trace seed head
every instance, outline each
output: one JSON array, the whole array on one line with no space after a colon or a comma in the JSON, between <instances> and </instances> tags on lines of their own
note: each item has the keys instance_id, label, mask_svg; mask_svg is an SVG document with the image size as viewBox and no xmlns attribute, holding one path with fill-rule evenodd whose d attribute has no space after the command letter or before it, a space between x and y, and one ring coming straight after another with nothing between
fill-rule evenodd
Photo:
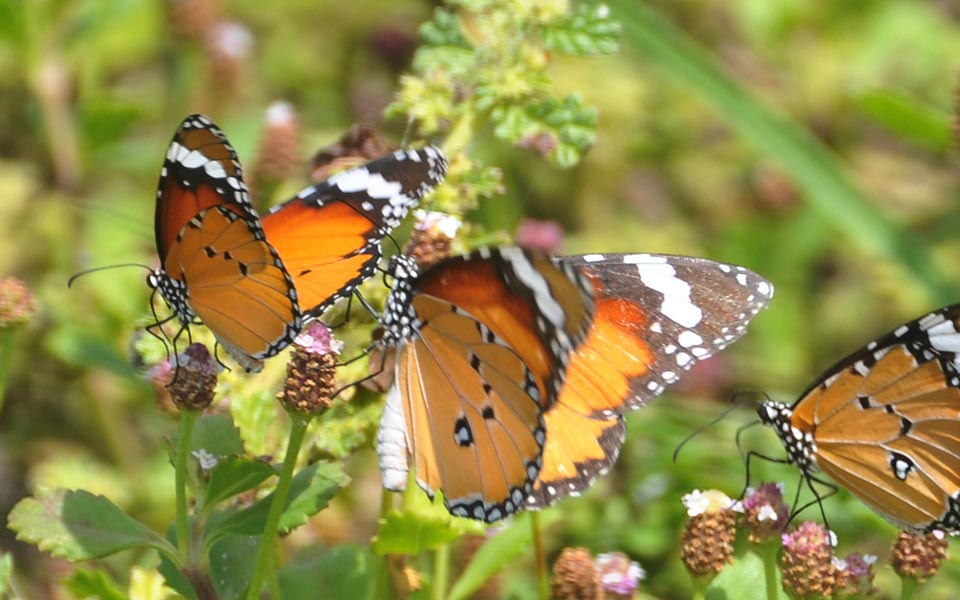
<instances>
[{"instance_id":1,"label":"seed head","mask_svg":"<svg viewBox=\"0 0 960 600\"><path fill-rule=\"evenodd\" d=\"M332 396L336 389L336 366L339 354L343 344L332 336L329 328L315 320L294 340L292 352L287 367L287 375L284 386L277 396L288 410L308 415L320 415L332 406Z\"/></svg>"},{"instance_id":2,"label":"seed head","mask_svg":"<svg viewBox=\"0 0 960 600\"><path fill-rule=\"evenodd\" d=\"M23 281L14 277L8 277L0 281L0 330L28 322L34 317L37 311L37 302L35 297Z\"/></svg>"},{"instance_id":3,"label":"seed head","mask_svg":"<svg viewBox=\"0 0 960 600\"><path fill-rule=\"evenodd\" d=\"M912 533L901 530L893 547L892 564L895 571L902 577L907 577L915 579L920 582L927 580L937 573L943 560L947 557L947 549L948 543L945 533L939 530L928 533Z\"/></svg>"},{"instance_id":4,"label":"seed head","mask_svg":"<svg viewBox=\"0 0 960 600\"><path fill-rule=\"evenodd\" d=\"M782 484L766 483L753 490L749 490L743 502L744 519L748 532L748 539L754 543L763 544L777 539L788 523L790 511L783 499Z\"/></svg>"},{"instance_id":5,"label":"seed head","mask_svg":"<svg viewBox=\"0 0 960 600\"><path fill-rule=\"evenodd\" d=\"M782 534L783 551L780 558L780 563L784 590L791 599L811 600L831 597L837 586L837 573L832 559L833 535L822 525L812 522L805 522L791 532Z\"/></svg>"},{"instance_id":6,"label":"seed head","mask_svg":"<svg viewBox=\"0 0 960 600\"><path fill-rule=\"evenodd\" d=\"M727 564L732 562L733 545L736 537L736 518L739 505L723 493L717 490L700 491L696 490L682 497L690 519L685 526L681 541L681 559L690 574L699 577L718 574Z\"/></svg>"},{"instance_id":7,"label":"seed head","mask_svg":"<svg viewBox=\"0 0 960 600\"><path fill-rule=\"evenodd\" d=\"M218 375L222 368L220 364L213 358L206 346L199 343L193 343L177 356L172 381L167 387L173 403L182 410L201 410L207 407L212 403Z\"/></svg>"},{"instance_id":8,"label":"seed head","mask_svg":"<svg viewBox=\"0 0 960 600\"><path fill-rule=\"evenodd\" d=\"M555 600L599 600L600 594L597 578L597 573L593 558L590 552L583 548L565 548L561 553L554 564L553 571L553 578L551 584L552 592L551 597Z\"/></svg>"}]
</instances>

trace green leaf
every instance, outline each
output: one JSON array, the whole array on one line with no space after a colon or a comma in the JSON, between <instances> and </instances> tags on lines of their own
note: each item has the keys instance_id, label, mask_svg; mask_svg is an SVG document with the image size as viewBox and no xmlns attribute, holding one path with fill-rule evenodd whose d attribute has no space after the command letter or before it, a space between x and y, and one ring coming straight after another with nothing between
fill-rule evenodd
<instances>
[{"instance_id":1,"label":"green leaf","mask_svg":"<svg viewBox=\"0 0 960 600\"><path fill-rule=\"evenodd\" d=\"M96 598L100 600L126 600L128 595L108 574L100 570L91 570L77 569L65 583L65 587L77 598Z\"/></svg>"},{"instance_id":2,"label":"green leaf","mask_svg":"<svg viewBox=\"0 0 960 600\"><path fill-rule=\"evenodd\" d=\"M774 157L803 191L805 200L821 219L862 248L899 262L925 284L938 303L946 304L956 294L945 282L943 273L924 241L900 229L888 218L877 211L875 205L851 183L837 157L808 131L794 122L766 108L727 75L706 50L647 5L630 0L612 0L610 4L623 24L625 37L645 60L662 68L664 74L686 85L714 108L738 132L753 143L767 156Z\"/></svg>"},{"instance_id":3,"label":"green leaf","mask_svg":"<svg viewBox=\"0 0 960 600\"><path fill-rule=\"evenodd\" d=\"M310 517L326 507L330 499L351 480L344 472L340 464L319 462L304 469L294 476L285 509L281 516L278 529L281 535L305 523ZM210 534L211 540L223 533L230 533L238 535L258 535L262 534L273 497L273 492L253 505L228 517L214 527L215 532Z\"/></svg>"},{"instance_id":4,"label":"green leaf","mask_svg":"<svg viewBox=\"0 0 960 600\"><path fill-rule=\"evenodd\" d=\"M370 598L373 587L373 564L376 559L368 548L354 545L345 545L328 550L313 548L296 557L277 573L281 592L280 596L285 600L312 600L318 598Z\"/></svg>"},{"instance_id":5,"label":"green leaf","mask_svg":"<svg viewBox=\"0 0 960 600\"><path fill-rule=\"evenodd\" d=\"M890 90L876 90L860 94L857 98L857 103L865 114L902 138L913 142L927 149L943 152L949 149L951 142L950 117L942 112L922 105L916 100Z\"/></svg>"},{"instance_id":6,"label":"green leaf","mask_svg":"<svg viewBox=\"0 0 960 600\"><path fill-rule=\"evenodd\" d=\"M551 50L573 55L583 56L611 54L617 51L622 30L620 23L611 18L608 10L604 5L599 6L584 4L579 6L574 14L560 18L546 25L542 33L546 47Z\"/></svg>"},{"instance_id":7,"label":"green leaf","mask_svg":"<svg viewBox=\"0 0 960 600\"><path fill-rule=\"evenodd\" d=\"M496 136L512 143L538 150L553 164L561 168L568 168L575 165L594 142L597 113L595 108L585 105L577 95L570 95L562 99L548 97L530 102L523 106L513 105L495 107L491 114Z\"/></svg>"},{"instance_id":8,"label":"green leaf","mask_svg":"<svg viewBox=\"0 0 960 600\"><path fill-rule=\"evenodd\" d=\"M454 517L444 508L438 494L433 504L426 503L417 504L403 512L392 510L381 520L379 529L371 544L372 549L377 555L394 554L413 555L442 546L467 533L478 535L483 533L485 526L480 522L468 519Z\"/></svg>"},{"instance_id":9,"label":"green leaf","mask_svg":"<svg viewBox=\"0 0 960 600\"><path fill-rule=\"evenodd\" d=\"M735 559L734 563L724 568L720 573L710 584L706 593L706 600L750 600L760 597L788 600L779 583L771 596L767 593L762 559L753 553L747 553L744 557Z\"/></svg>"},{"instance_id":10,"label":"green leaf","mask_svg":"<svg viewBox=\"0 0 960 600\"><path fill-rule=\"evenodd\" d=\"M190 446L191 452L203 450L219 458L243 454L244 449L239 430L229 416L221 414L205 414L198 419L191 437L191 442ZM172 447L176 447L175 440Z\"/></svg>"},{"instance_id":11,"label":"green leaf","mask_svg":"<svg viewBox=\"0 0 960 600\"><path fill-rule=\"evenodd\" d=\"M0 598L4 598L7 592L10 588L10 581L13 570L13 558L11 554L5 553L0 553Z\"/></svg>"},{"instance_id":12,"label":"green leaf","mask_svg":"<svg viewBox=\"0 0 960 600\"><path fill-rule=\"evenodd\" d=\"M470 50L472 46L463 35L459 16L452 12L438 7L434 13L433 20L426 22L420 27L419 32L425 45L432 46L448 46Z\"/></svg>"},{"instance_id":13,"label":"green leaf","mask_svg":"<svg viewBox=\"0 0 960 600\"><path fill-rule=\"evenodd\" d=\"M218 598L225 600L241 598L249 583L253 572L260 536L246 536L224 535L211 548L209 553L210 561L210 576Z\"/></svg>"},{"instance_id":14,"label":"green leaf","mask_svg":"<svg viewBox=\"0 0 960 600\"><path fill-rule=\"evenodd\" d=\"M42 490L33 498L26 498L16 505L9 515L9 527L17 532L17 538L33 544L57 557L75 561L102 557L133 547L149 547L176 557L176 550L165 540L145 526L129 516L107 499L84 491Z\"/></svg>"},{"instance_id":15,"label":"green leaf","mask_svg":"<svg viewBox=\"0 0 960 600\"><path fill-rule=\"evenodd\" d=\"M204 508L208 507L241 493L254 488L275 473L274 467L263 462L239 457L232 457L221 461L211 470L203 502Z\"/></svg>"},{"instance_id":16,"label":"green leaf","mask_svg":"<svg viewBox=\"0 0 960 600\"><path fill-rule=\"evenodd\" d=\"M468 598L490 578L504 567L518 558L529 554L533 543L531 519L539 517L540 527L544 528L560 520L561 514L557 511L547 511L535 515L529 512L517 516L509 526L489 536L454 583L448 595L449 600Z\"/></svg>"}]
</instances>

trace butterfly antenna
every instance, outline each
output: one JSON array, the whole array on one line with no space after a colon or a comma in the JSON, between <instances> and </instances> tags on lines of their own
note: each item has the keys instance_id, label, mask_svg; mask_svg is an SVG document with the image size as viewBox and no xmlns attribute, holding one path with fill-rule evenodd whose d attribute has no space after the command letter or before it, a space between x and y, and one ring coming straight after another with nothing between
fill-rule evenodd
<instances>
[{"instance_id":1,"label":"butterfly antenna","mask_svg":"<svg viewBox=\"0 0 960 600\"><path fill-rule=\"evenodd\" d=\"M122 267L139 267L151 272L154 270L146 265L139 263L121 263L117 264L97 267L81 271L73 275L68 280L67 285L69 289L75 281L81 277L92 273Z\"/></svg>"},{"instance_id":2,"label":"butterfly antenna","mask_svg":"<svg viewBox=\"0 0 960 600\"><path fill-rule=\"evenodd\" d=\"M732 412L742 406L741 404L734 404L708 423L699 427L680 442L676 447L673 454L673 463L676 464L678 460L679 453L686 444L694 438L726 417Z\"/></svg>"}]
</instances>

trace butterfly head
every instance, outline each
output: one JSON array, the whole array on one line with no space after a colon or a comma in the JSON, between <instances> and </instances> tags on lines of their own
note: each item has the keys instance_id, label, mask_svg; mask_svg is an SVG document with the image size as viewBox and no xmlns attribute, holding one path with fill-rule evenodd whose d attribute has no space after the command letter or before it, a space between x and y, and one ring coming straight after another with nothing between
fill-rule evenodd
<instances>
[{"instance_id":1,"label":"butterfly head","mask_svg":"<svg viewBox=\"0 0 960 600\"><path fill-rule=\"evenodd\" d=\"M421 327L412 303L415 282L419 276L419 268L417 264L412 258L402 255L391 257L388 268L388 273L393 279L393 287L388 297L381 321L384 328L383 342L389 345L398 345L411 337Z\"/></svg>"},{"instance_id":2,"label":"butterfly head","mask_svg":"<svg viewBox=\"0 0 960 600\"><path fill-rule=\"evenodd\" d=\"M793 424L793 408L785 404L768 400L761 403L756 410L761 422L773 428L786 449L788 460L806 473L816 472L818 468L816 462L816 444L812 431L799 428Z\"/></svg>"},{"instance_id":3,"label":"butterfly head","mask_svg":"<svg viewBox=\"0 0 960 600\"><path fill-rule=\"evenodd\" d=\"M175 314L182 324L188 325L197 319L187 300L187 285L182 281L171 278L163 269L155 269L147 275L146 283L152 289L157 291Z\"/></svg>"}]
</instances>

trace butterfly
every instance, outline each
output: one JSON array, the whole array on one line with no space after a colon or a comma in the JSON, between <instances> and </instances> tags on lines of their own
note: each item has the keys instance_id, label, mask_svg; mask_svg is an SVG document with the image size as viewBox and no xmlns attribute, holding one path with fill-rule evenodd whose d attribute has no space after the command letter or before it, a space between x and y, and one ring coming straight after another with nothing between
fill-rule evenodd
<instances>
[{"instance_id":1,"label":"butterfly","mask_svg":"<svg viewBox=\"0 0 960 600\"><path fill-rule=\"evenodd\" d=\"M156 243L161 266L149 274L147 284L159 293L184 327L201 320L230 355L248 371L259 371L264 361L291 343L306 319L318 316L338 299L348 296L365 278L373 274L381 254L380 241L401 221L412 206L443 179L446 164L441 152L432 146L419 150L400 150L368 164L336 174L318 185L307 187L290 200L274 208L261 219L252 205L237 155L221 130L203 115L191 115L181 123L167 151L158 186L155 222Z\"/></svg>"},{"instance_id":2,"label":"butterfly","mask_svg":"<svg viewBox=\"0 0 960 600\"><path fill-rule=\"evenodd\" d=\"M766 306L773 294L773 284L746 268L693 257L646 254L593 254L555 258L558 267L576 270L589 280L595 299L595 315L584 339L570 356L564 383L556 402L542 405L546 435L541 468L522 507L533 509L547 507L561 498L582 492L616 461L625 435L624 412L641 407L675 381L696 362L705 359L741 337L751 319ZM398 393L390 390L378 434L378 448L384 487L401 490L406 480L406 432Z\"/></svg>"},{"instance_id":3,"label":"butterfly","mask_svg":"<svg viewBox=\"0 0 960 600\"><path fill-rule=\"evenodd\" d=\"M745 333L748 322L768 304L773 294L772 283L744 267L693 257L650 254L592 254L557 258L560 264L580 270L591 281L596 300L596 312L588 335L572 356L558 402L545 410L546 443L541 471L527 500L526 508L541 509L564 497L581 493L616 462L625 434L624 412L639 408L659 394L695 364L717 353Z\"/></svg>"},{"instance_id":4,"label":"butterfly","mask_svg":"<svg viewBox=\"0 0 960 600\"><path fill-rule=\"evenodd\" d=\"M951 305L900 326L838 362L815 381L792 406L767 400L757 408L760 420L774 429L785 447L788 461L799 468L809 483L820 470L894 525L914 531L944 530L960 534L960 305Z\"/></svg>"},{"instance_id":5,"label":"butterfly","mask_svg":"<svg viewBox=\"0 0 960 600\"><path fill-rule=\"evenodd\" d=\"M381 320L384 346L395 348L395 388L390 394L381 424L380 453L388 489L402 489L405 480L407 453L414 457L417 483L432 497L441 490L448 510L455 515L493 523L521 508L539 472L545 439L543 407L554 404L562 387L569 356L589 328L594 309L590 283L573 268L552 262L548 257L515 248L483 249L467 256L443 260L420 272L415 261L404 255L393 257L389 269L394 282Z\"/></svg>"}]
</instances>

